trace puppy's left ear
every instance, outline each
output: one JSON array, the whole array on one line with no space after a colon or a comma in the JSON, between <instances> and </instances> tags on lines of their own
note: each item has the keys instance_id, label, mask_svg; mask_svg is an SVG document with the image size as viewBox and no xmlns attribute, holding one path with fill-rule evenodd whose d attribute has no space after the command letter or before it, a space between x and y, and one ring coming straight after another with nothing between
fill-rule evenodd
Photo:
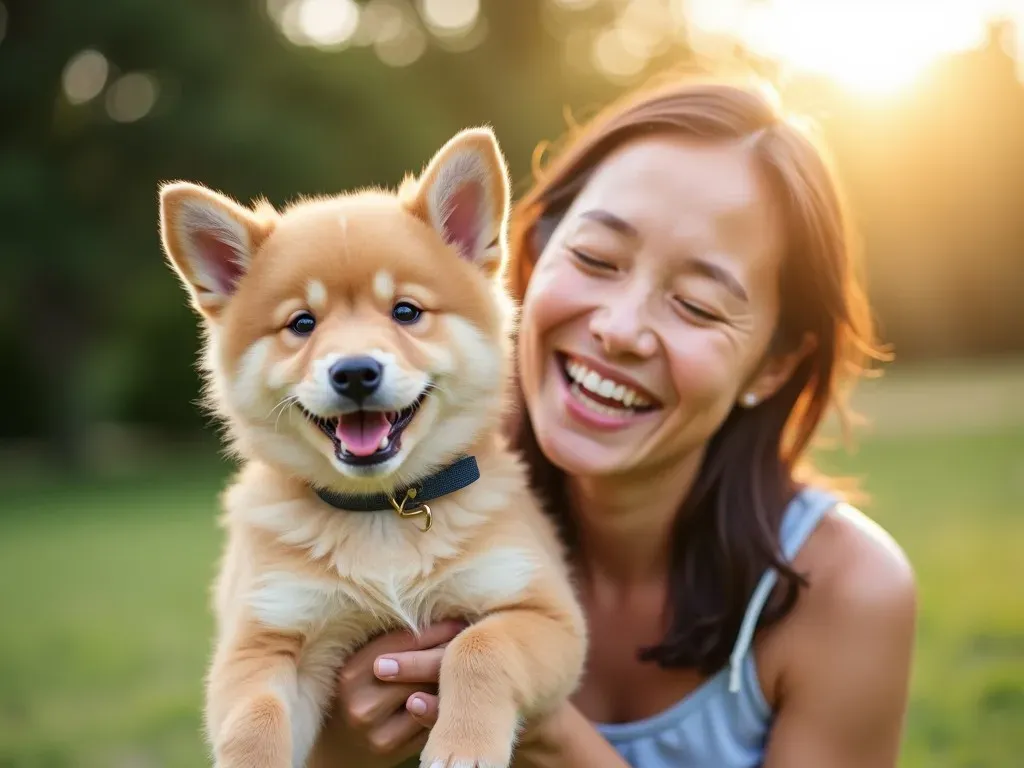
<instances>
[{"instance_id":1,"label":"puppy's left ear","mask_svg":"<svg viewBox=\"0 0 1024 768\"><path fill-rule=\"evenodd\" d=\"M510 204L510 190L506 162L493 132L488 128L471 128L458 133L437 152L417 181L415 195L408 205L411 211L431 226L467 260L477 265L488 275L494 275L500 266L507 236L507 222Z\"/></svg>"}]
</instances>

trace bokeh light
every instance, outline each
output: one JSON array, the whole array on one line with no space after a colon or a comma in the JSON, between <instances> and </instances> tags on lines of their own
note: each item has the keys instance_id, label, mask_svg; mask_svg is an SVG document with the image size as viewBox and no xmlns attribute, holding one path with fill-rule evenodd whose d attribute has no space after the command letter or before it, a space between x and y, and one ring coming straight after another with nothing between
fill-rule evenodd
<instances>
[{"instance_id":1,"label":"bokeh light","mask_svg":"<svg viewBox=\"0 0 1024 768\"><path fill-rule=\"evenodd\" d=\"M597 0L554 0L555 4L562 7L572 10L584 10L593 6L599 1Z\"/></svg>"},{"instance_id":2,"label":"bokeh light","mask_svg":"<svg viewBox=\"0 0 1024 768\"><path fill-rule=\"evenodd\" d=\"M389 66L398 67L409 66L420 58L426 51L428 43L427 35L419 26L410 13L402 9L395 23L380 31L374 44L374 50L381 61Z\"/></svg>"},{"instance_id":3,"label":"bokeh light","mask_svg":"<svg viewBox=\"0 0 1024 768\"><path fill-rule=\"evenodd\" d=\"M612 80L627 80L641 71L647 63L647 56L637 55L626 43L623 37L621 27L613 26L602 31L594 38L592 50L592 59L594 66Z\"/></svg>"},{"instance_id":4,"label":"bokeh light","mask_svg":"<svg viewBox=\"0 0 1024 768\"><path fill-rule=\"evenodd\" d=\"M113 120L124 123L134 122L142 118L151 111L156 101L158 93L158 84L153 76L143 73L129 73L119 78L112 84L107 93L106 106L108 113Z\"/></svg>"},{"instance_id":5,"label":"bokeh light","mask_svg":"<svg viewBox=\"0 0 1024 768\"><path fill-rule=\"evenodd\" d=\"M394 0L370 0L362 9L358 27L352 38L352 44L362 46L369 46L374 44L379 40L390 40L400 35L404 20L405 10Z\"/></svg>"},{"instance_id":6,"label":"bokeh light","mask_svg":"<svg viewBox=\"0 0 1024 768\"><path fill-rule=\"evenodd\" d=\"M663 0L635 0L625 7L616 23L623 46L637 58L647 60L666 51L671 39L673 30L673 20L668 7Z\"/></svg>"},{"instance_id":7,"label":"bokeh light","mask_svg":"<svg viewBox=\"0 0 1024 768\"><path fill-rule=\"evenodd\" d=\"M480 13L480 0L420 0L419 5L421 14L428 27L437 34L444 35L456 35L465 33L473 27Z\"/></svg>"},{"instance_id":8,"label":"bokeh light","mask_svg":"<svg viewBox=\"0 0 1024 768\"><path fill-rule=\"evenodd\" d=\"M326 47L344 45L355 32L359 22L359 9L353 0L302 0L299 7L298 22L305 36L317 45Z\"/></svg>"},{"instance_id":9,"label":"bokeh light","mask_svg":"<svg viewBox=\"0 0 1024 768\"><path fill-rule=\"evenodd\" d=\"M354 0L294 0L284 3L279 0L269 0L268 11L277 21L282 31L289 40L295 44L325 48L340 48L348 44L358 29L360 18L360 11Z\"/></svg>"},{"instance_id":10,"label":"bokeh light","mask_svg":"<svg viewBox=\"0 0 1024 768\"><path fill-rule=\"evenodd\" d=\"M88 49L77 54L69 60L63 71L62 84L66 98L73 104L83 104L93 99L101 93L106 83L109 71L109 65L105 56L96 50Z\"/></svg>"},{"instance_id":11,"label":"bokeh light","mask_svg":"<svg viewBox=\"0 0 1024 768\"><path fill-rule=\"evenodd\" d=\"M294 0L266 0L266 7L268 15L279 25L280 25L284 13L288 7Z\"/></svg>"},{"instance_id":12,"label":"bokeh light","mask_svg":"<svg viewBox=\"0 0 1024 768\"><path fill-rule=\"evenodd\" d=\"M739 50L776 63L783 72L823 76L857 93L879 95L903 90L934 62L946 55L978 46L984 38L987 23L1001 14L1024 23L1024 0L934 0L923 14L920 3L873 0L594 0L546 0L540 17L549 33L566 43L563 55L573 71L599 75L623 85L642 75L651 63L678 47L681 55L691 54L713 66L727 64ZM480 0L265 0L268 12L291 43L335 49L351 45L374 48L384 63L402 67L420 59L432 41L448 53L479 47L489 34ZM1016 40L1014 55L1024 54L1024 40ZM602 12L576 15L591 8Z\"/></svg>"},{"instance_id":13,"label":"bokeh light","mask_svg":"<svg viewBox=\"0 0 1024 768\"><path fill-rule=\"evenodd\" d=\"M451 53L462 53L478 47L487 40L489 33L489 24L487 18L481 14L470 29L454 34L435 34L434 41L438 48Z\"/></svg>"}]
</instances>

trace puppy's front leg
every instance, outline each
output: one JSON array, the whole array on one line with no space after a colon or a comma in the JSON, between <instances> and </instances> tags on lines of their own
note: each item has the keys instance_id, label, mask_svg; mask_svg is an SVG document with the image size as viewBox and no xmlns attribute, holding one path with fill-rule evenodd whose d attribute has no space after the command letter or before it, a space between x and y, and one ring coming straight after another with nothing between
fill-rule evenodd
<instances>
[{"instance_id":1,"label":"puppy's front leg","mask_svg":"<svg viewBox=\"0 0 1024 768\"><path fill-rule=\"evenodd\" d=\"M207 681L206 722L216 768L291 768L306 757L294 754L292 711L290 705L297 687L296 664L302 642L302 637L294 633L275 632L253 626L238 630L234 637L218 646Z\"/></svg>"},{"instance_id":2,"label":"puppy's front leg","mask_svg":"<svg viewBox=\"0 0 1024 768\"><path fill-rule=\"evenodd\" d=\"M586 649L584 621L567 591L555 588L539 599L494 613L463 631L450 643L443 659L439 681L439 715L420 758L422 768L508 768L521 720L543 713L572 693L581 675Z\"/></svg>"}]
</instances>

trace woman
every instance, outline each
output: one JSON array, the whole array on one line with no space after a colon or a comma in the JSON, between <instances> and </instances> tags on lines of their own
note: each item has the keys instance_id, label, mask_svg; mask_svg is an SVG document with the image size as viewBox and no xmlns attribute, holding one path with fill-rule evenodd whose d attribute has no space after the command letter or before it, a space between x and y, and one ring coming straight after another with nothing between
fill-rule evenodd
<instances>
[{"instance_id":1,"label":"woman","mask_svg":"<svg viewBox=\"0 0 1024 768\"><path fill-rule=\"evenodd\" d=\"M857 284L843 213L832 176L814 145L755 91L721 84L678 84L635 95L592 121L547 169L517 209L511 240L510 286L523 304L517 351L523 418L515 433L535 483L564 534L589 622L591 641L586 677L571 702L525 730L516 765L659 768L895 766L906 703L915 619L915 585L907 560L887 535L804 471L805 451L844 378L873 348L866 304ZM365 745L367 765L394 765L418 752L438 706L432 690L444 645L459 626L439 623L417 642L403 632L380 637L361 650L341 674L336 735Z\"/></svg>"}]
</instances>

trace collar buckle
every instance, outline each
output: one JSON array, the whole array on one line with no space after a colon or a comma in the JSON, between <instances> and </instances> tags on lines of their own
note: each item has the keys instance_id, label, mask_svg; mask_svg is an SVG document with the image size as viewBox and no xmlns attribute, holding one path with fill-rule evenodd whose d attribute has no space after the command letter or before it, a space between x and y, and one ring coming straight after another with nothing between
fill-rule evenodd
<instances>
[{"instance_id":1,"label":"collar buckle","mask_svg":"<svg viewBox=\"0 0 1024 768\"><path fill-rule=\"evenodd\" d=\"M432 516L430 508L426 503L416 504L406 510L406 504L415 499L418 493L416 488L410 488L406 492L401 502L397 502L393 494L389 493L387 495L388 500L398 516L402 518L411 518L423 516L425 521L424 526L418 529L422 532L428 532L432 525Z\"/></svg>"}]
</instances>

